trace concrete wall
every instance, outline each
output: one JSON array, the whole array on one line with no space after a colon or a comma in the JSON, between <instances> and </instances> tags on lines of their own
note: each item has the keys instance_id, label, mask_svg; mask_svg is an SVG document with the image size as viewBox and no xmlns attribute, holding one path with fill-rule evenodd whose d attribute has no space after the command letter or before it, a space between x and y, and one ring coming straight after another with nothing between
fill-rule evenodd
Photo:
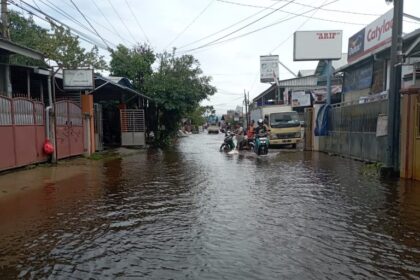
<instances>
[{"instance_id":1,"label":"concrete wall","mask_svg":"<svg viewBox=\"0 0 420 280\"><path fill-rule=\"evenodd\" d=\"M329 136L325 136L319 137L319 150L321 151L372 162L385 162L386 153L384 152L386 148L387 140L386 136L376 136L377 119L380 114L387 114L387 100L381 100L375 102L332 108L329 117Z\"/></svg>"}]
</instances>

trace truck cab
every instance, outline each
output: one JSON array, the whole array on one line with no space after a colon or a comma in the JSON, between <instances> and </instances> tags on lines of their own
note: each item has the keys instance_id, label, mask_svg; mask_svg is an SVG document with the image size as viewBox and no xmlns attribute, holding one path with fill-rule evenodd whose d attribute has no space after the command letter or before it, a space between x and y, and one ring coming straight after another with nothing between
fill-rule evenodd
<instances>
[{"instance_id":1,"label":"truck cab","mask_svg":"<svg viewBox=\"0 0 420 280\"><path fill-rule=\"evenodd\" d=\"M259 106L255 108L250 111L250 115L252 120L264 119L265 123L271 131L269 140L271 145L290 145L294 148L296 148L297 144L302 141L303 136L301 132L302 126L297 112L293 110L292 106L288 105L265 105L263 106Z\"/></svg>"},{"instance_id":2,"label":"truck cab","mask_svg":"<svg viewBox=\"0 0 420 280\"><path fill-rule=\"evenodd\" d=\"M264 116L268 126L270 130L270 145L292 145L293 148L296 148L297 144L302 141L301 124L297 112L291 110L284 112L275 112Z\"/></svg>"}]
</instances>

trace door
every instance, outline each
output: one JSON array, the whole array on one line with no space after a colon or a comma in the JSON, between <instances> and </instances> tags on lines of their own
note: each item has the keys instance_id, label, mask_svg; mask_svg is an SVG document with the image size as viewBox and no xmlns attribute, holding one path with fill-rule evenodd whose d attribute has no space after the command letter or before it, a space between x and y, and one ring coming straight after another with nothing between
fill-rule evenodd
<instances>
[{"instance_id":1,"label":"door","mask_svg":"<svg viewBox=\"0 0 420 280\"><path fill-rule=\"evenodd\" d=\"M83 154L84 150L84 145L83 124L82 111L80 107L74 103L68 102L68 109L69 115L68 117L70 130L69 128L70 157L71 156L79 155Z\"/></svg>"},{"instance_id":2,"label":"door","mask_svg":"<svg viewBox=\"0 0 420 280\"><path fill-rule=\"evenodd\" d=\"M83 154L84 150L84 143L82 110L79 106L70 101L64 100L56 103L56 134L57 154L57 158L60 159L72 156L79 155Z\"/></svg>"},{"instance_id":3,"label":"door","mask_svg":"<svg viewBox=\"0 0 420 280\"><path fill-rule=\"evenodd\" d=\"M417 99L416 107L415 112L415 119L414 148L413 171L413 175L414 179L419 180L420 180L420 96L418 96Z\"/></svg>"}]
</instances>

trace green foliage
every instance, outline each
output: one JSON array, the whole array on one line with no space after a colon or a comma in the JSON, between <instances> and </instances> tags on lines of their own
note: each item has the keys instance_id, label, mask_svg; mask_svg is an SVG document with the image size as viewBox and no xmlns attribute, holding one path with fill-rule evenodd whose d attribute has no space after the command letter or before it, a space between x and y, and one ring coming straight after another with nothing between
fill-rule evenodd
<instances>
[{"instance_id":1,"label":"green foliage","mask_svg":"<svg viewBox=\"0 0 420 280\"><path fill-rule=\"evenodd\" d=\"M51 29L46 29L36 25L32 17L25 18L15 11L10 11L10 30L11 40L17 43L39 51L45 54L46 58L52 60L66 68L87 67L91 67L97 69L107 69L107 65L103 56L99 56L98 48L95 46L89 51L80 46L79 38L72 35L69 29L56 25L50 21ZM14 57L15 62L20 64L41 65L45 65L45 63L33 60L19 56Z\"/></svg>"},{"instance_id":2,"label":"green foliage","mask_svg":"<svg viewBox=\"0 0 420 280\"><path fill-rule=\"evenodd\" d=\"M145 78L146 79L151 76L152 72L152 65L155 61L155 55L153 51L149 46L145 44L135 46L132 50L120 44L111 54L110 71L112 76L116 76L127 77L132 81L135 88L144 93Z\"/></svg>"},{"instance_id":3,"label":"green foliage","mask_svg":"<svg viewBox=\"0 0 420 280\"><path fill-rule=\"evenodd\" d=\"M199 106L200 101L204 100L216 92L216 88L210 84L211 77L202 75L202 71L198 61L192 55L184 55L180 57L176 57L166 52L158 55L159 66L158 71L152 74L147 84L147 90L156 101L159 107L162 112L161 123L165 125L166 130L165 137L173 135L178 129L178 125L182 117L192 114Z\"/></svg>"},{"instance_id":4,"label":"green foliage","mask_svg":"<svg viewBox=\"0 0 420 280\"><path fill-rule=\"evenodd\" d=\"M191 124L194 126L198 126L203 125L206 121L205 117L204 119L204 114L206 110L206 108L201 106L198 106L195 110L188 114L186 117L191 120Z\"/></svg>"}]
</instances>

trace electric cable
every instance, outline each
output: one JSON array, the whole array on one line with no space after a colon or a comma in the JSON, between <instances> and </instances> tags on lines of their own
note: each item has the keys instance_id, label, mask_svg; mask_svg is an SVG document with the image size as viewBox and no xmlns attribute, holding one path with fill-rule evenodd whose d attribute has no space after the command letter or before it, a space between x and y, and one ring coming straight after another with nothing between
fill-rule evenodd
<instances>
[{"instance_id":1,"label":"electric cable","mask_svg":"<svg viewBox=\"0 0 420 280\"><path fill-rule=\"evenodd\" d=\"M116 30L115 26L108 21L106 16L105 15L102 10L102 8L97 5L96 0L92 0L91 3L93 3L96 8L100 13L103 17L107 23L109 23L110 26L116 35L123 41L121 42L128 42L133 45L135 45L135 41L134 43L125 38L122 37L120 33Z\"/></svg>"},{"instance_id":2,"label":"electric cable","mask_svg":"<svg viewBox=\"0 0 420 280\"><path fill-rule=\"evenodd\" d=\"M181 51L181 54L188 53L208 47L215 45L224 43L244 37L276 25L295 18L299 16L297 14L296 16L292 16L288 18L280 20L268 25L258 28L246 33L239 35L238 36L226 39L227 40L219 41L215 40L209 43L200 46L195 48L190 49L185 51ZM336 2L341 0L334 0L330 2L320 6L320 7L329 5ZM316 8L310 10L308 10L300 14L300 15L309 13L310 12L316 10Z\"/></svg>"},{"instance_id":3,"label":"electric cable","mask_svg":"<svg viewBox=\"0 0 420 280\"><path fill-rule=\"evenodd\" d=\"M118 12L115 8L110 0L107 0L107 1L113 10L114 12L120 20L123 25L128 32L129 34L135 42L137 42L136 38L133 35L130 30L127 26L126 24Z\"/></svg>"},{"instance_id":4,"label":"electric cable","mask_svg":"<svg viewBox=\"0 0 420 280\"><path fill-rule=\"evenodd\" d=\"M357 25L364 26L367 25L363 23L359 23L343 21L327 19L317 17L313 17L310 19L314 19L329 22L340 23L344 24ZM265 8L267 7L262 6L246 4L241 3L237 2L230 1L224 0L216 0L219 2L235 5L247 7L260 8ZM289 14L294 15L298 15L304 17L308 17L309 19L309 16L301 15L297 14L297 13L281 10L280 11L280 12ZM274 8L267 8L273 10L272 9ZM344 11L342 12L346 12L346 13L348 12ZM309 5L304 5L307 6Z\"/></svg>"},{"instance_id":5,"label":"electric cable","mask_svg":"<svg viewBox=\"0 0 420 280\"><path fill-rule=\"evenodd\" d=\"M187 29L198 20L198 18L202 16L204 13L211 5L215 0L210 0L210 1L205 7L190 23L186 25L184 29L176 35L174 39L169 42L164 49L166 49L170 46L183 34L184 34Z\"/></svg>"},{"instance_id":6,"label":"electric cable","mask_svg":"<svg viewBox=\"0 0 420 280\"><path fill-rule=\"evenodd\" d=\"M130 5L128 1L126 0L125 1L130 11L136 22L138 26L142 32L145 38L149 45L151 44L149 39L144 30L137 17L134 13L133 10Z\"/></svg>"},{"instance_id":7,"label":"electric cable","mask_svg":"<svg viewBox=\"0 0 420 280\"><path fill-rule=\"evenodd\" d=\"M223 36L216 39L199 47L190 50L190 51L202 48L204 46L216 44L221 40L242 30L250 26L267 17L273 14L279 10L294 2L296 0L290 0L290 1L276 9L262 16L239 28L232 31L227 34L223 35Z\"/></svg>"},{"instance_id":8,"label":"electric cable","mask_svg":"<svg viewBox=\"0 0 420 280\"><path fill-rule=\"evenodd\" d=\"M111 50L111 49L107 43L104 39L95 28L86 17L84 14L77 6L74 2L75 1L71 0L70 1L74 6L77 10L79 12L89 25L94 31L101 40L102 40L109 50Z\"/></svg>"},{"instance_id":9,"label":"electric cable","mask_svg":"<svg viewBox=\"0 0 420 280\"><path fill-rule=\"evenodd\" d=\"M264 9L250 15L228 26L217 31L199 39L189 43L183 45L177 48L180 49L181 49L194 44L202 41L208 38L212 37L229 29L257 15L274 6L278 4L277 3L273 3L273 4Z\"/></svg>"}]
</instances>

